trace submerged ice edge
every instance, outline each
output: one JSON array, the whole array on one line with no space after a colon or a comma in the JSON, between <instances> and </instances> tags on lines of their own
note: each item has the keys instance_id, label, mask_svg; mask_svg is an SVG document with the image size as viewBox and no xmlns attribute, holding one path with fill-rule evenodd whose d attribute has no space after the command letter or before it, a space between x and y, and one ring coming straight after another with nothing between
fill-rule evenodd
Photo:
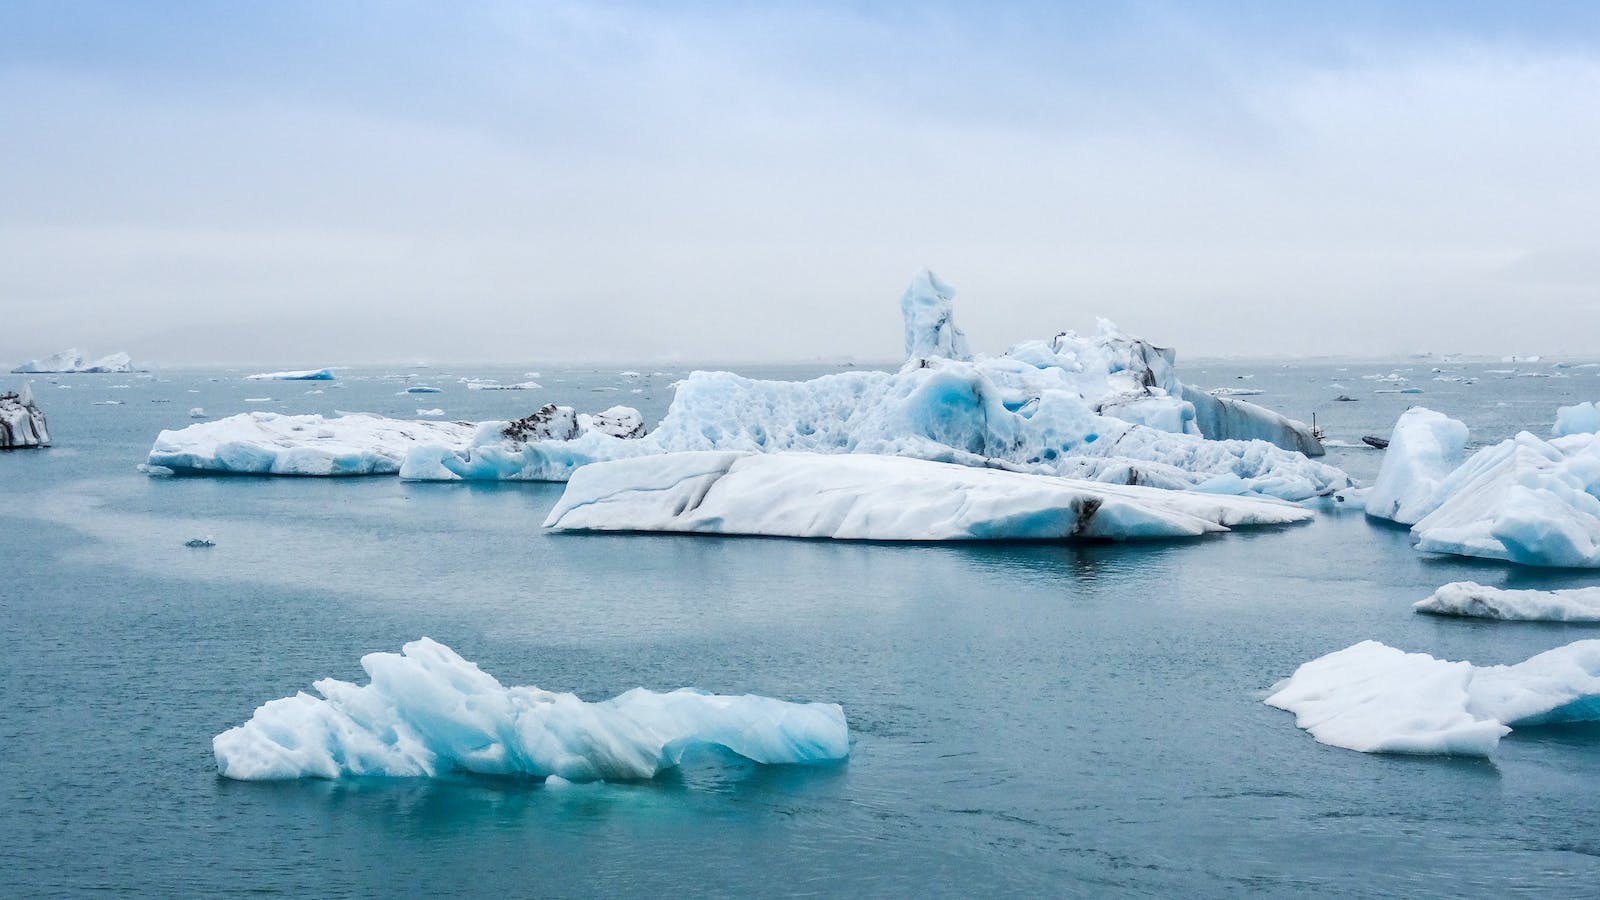
<instances>
[{"instance_id":1,"label":"submerged ice edge","mask_svg":"<svg viewBox=\"0 0 1600 900\"><path fill-rule=\"evenodd\" d=\"M1370 639L1303 664L1264 701L1268 705L1294 713L1296 726L1309 732L1318 742L1361 752L1488 757L1513 727L1600 720L1600 640L1582 640L1542 653L1512 666L1476 666L1469 662L1442 660L1424 653L1408 653Z\"/></svg>"},{"instance_id":2,"label":"submerged ice edge","mask_svg":"<svg viewBox=\"0 0 1600 900\"><path fill-rule=\"evenodd\" d=\"M454 773L556 777L569 781L645 780L679 764L687 751L699 746L720 747L760 764L801 764L841 761L849 756L849 729L841 706L827 703L794 703L756 695L728 696L683 689L662 694L639 688L605 701L587 703L573 694L506 686L442 644L425 637L406 644L400 653L372 653L360 661L371 681L364 686L327 678L314 683L321 698L303 692L262 705L246 723L217 735L212 744L220 775L242 781L366 776L431 777Z\"/></svg>"}]
</instances>

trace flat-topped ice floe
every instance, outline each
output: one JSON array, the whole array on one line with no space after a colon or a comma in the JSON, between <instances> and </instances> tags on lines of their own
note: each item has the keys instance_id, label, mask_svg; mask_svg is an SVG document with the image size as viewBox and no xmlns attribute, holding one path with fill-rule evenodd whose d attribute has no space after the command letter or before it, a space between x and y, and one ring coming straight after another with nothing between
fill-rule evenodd
<instances>
[{"instance_id":1,"label":"flat-topped ice floe","mask_svg":"<svg viewBox=\"0 0 1600 900\"><path fill-rule=\"evenodd\" d=\"M68 349L44 358L30 361L12 369L13 373L30 374L87 374L128 373L133 371L133 364L128 354L119 352L97 359L89 359L82 350Z\"/></svg>"},{"instance_id":2,"label":"flat-topped ice floe","mask_svg":"<svg viewBox=\"0 0 1600 900\"><path fill-rule=\"evenodd\" d=\"M317 415L289 415L261 412L247 413L159 433L146 464L176 471L267 475L346 476L397 473L407 449L419 443L465 447L478 427L468 423L395 420L373 415L353 414L327 418Z\"/></svg>"},{"instance_id":3,"label":"flat-topped ice floe","mask_svg":"<svg viewBox=\"0 0 1600 900\"><path fill-rule=\"evenodd\" d=\"M505 685L440 643L424 638L404 645L402 653L370 653L360 661L371 682L364 686L327 678L313 684L321 698L302 693L261 705L247 723L217 735L212 744L220 775L244 781L364 776L431 777L455 773L557 777L570 781L647 779L680 763L686 752L698 746L720 747L760 764L806 764L843 760L849 755L849 730L842 708L836 704L787 702L755 695L721 696L684 689L662 694L638 688L606 701L589 703L572 694Z\"/></svg>"},{"instance_id":4,"label":"flat-topped ice floe","mask_svg":"<svg viewBox=\"0 0 1600 900\"><path fill-rule=\"evenodd\" d=\"M1499 589L1471 582L1457 582L1442 586L1431 596L1413 605L1418 612L1447 616L1455 616L1517 621L1600 623L1600 587L1545 591Z\"/></svg>"},{"instance_id":5,"label":"flat-topped ice floe","mask_svg":"<svg viewBox=\"0 0 1600 900\"><path fill-rule=\"evenodd\" d=\"M25 384L19 392L0 392L0 450L47 447L50 442L45 415L35 402L31 387Z\"/></svg>"},{"instance_id":6,"label":"flat-topped ice floe","mask_svg":"<svg viewBox=\"0 0 1600 900\"><path fill-rule=\"evenodd\" d=\"M1098 483L878 455L762 454L704 451L649 456L590 465L577 470L544 525L560 531L643 531L893 541L1040 539L1144 539L1193 537L1244 525L1273 525L1304 521L1312 515L1309 510L1279 501Z\"/></svg>"},{"instance_id":7,"label":"flat-topped ice floe","mask_svg":"<svg viewBox=\"0 0 1600 900\"><path fill-rule=\"evenodd\" d=\"M1466 426L1427 410L1411 410L1400 420L1368 503L1367 514L1411 524L1419 550L1498 559L1520 564L1556 567L1600 567L1600 435L1581 432L1545 440L1526 432L1481 450L1457 465L1466 438Z\"/></svg>"},{"instance_id":8,"label":"flat-topped ice floe","mask_svg":"<svg viewBox=\"0 0 1600 900\"><path fill-rule=\"evenodd\" d=\"M308 370L300 370L260 373L247 376L245 380L334 380L336 376L332 367Z\"/></svg>"},{"instance_id":9,"label":"flat-topped ice floe","mask_svg":"<svg viewBox=\"0 0 1600 900\"><path fill-rule=\"evenodd\" d=\"M1600 640L1583 640L1546 652L1513 666L1481 666L1437 659L1426 654L1406 652L1369 640L1304 664L1264 702L1295 714L1297 724L1320 742L1361 752L1487 756L1513 727L1600 720Z\"/></svg>"}]
</instances>

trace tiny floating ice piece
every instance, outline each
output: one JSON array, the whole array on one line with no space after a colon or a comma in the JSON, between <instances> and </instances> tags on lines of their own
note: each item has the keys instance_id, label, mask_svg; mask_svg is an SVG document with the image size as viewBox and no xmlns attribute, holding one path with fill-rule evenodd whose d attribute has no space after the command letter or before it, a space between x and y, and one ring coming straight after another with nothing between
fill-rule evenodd
<instances>
[{"instance_id":1,"label":"tiny floating ice piece","mask_svg":"<svg viewBox=\"0 0 1600 900\"><path fill-rule=\"evenodd\" d=\"M210 537L204 538L193 538L185 542L185 547L192 548L207 548L215 546L215 543Z\"/></svg>"},{"instance_id":2,"label":"tiny floating ice piece","mask_svg":"<svg viewBox=\"0 0 1600 900\"><path fill-rule=\"evenodd\" d=\"M796 764L844 760L849 754L849 731L841 706L824 703L792 703L754 695L721 696L684 689L662 694L637 688L605 701L588 703L571 694L504 685L444 645L426 638L405 644L401 653L370 653L360 661L371 682L364 686L326 678L313 685L323 698L301 693L261 705L248 722L214 737L213 748L220 775L244 781L359 776L432 777L453 772L556 777L573 782L646 779L678 764L687 750L700 745L719 746L761 764Z\"/></svg>"}]
</instances>

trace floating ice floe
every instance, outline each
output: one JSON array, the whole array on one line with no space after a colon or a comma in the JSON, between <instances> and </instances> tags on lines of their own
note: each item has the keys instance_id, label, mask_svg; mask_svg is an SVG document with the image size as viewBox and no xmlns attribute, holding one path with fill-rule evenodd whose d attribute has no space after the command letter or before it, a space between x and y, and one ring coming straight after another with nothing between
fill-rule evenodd
<instances>
[{"instance_id":1,"label":"floating ice floe","mask_svg":"<svg viewBox=\"0 0 1600 900\"><path fill-rule=\"evenodd\" d=\"M1118 540L1193 537L1242 525L1286 524L1311 518L1310 510L1280 501L1097 483L880 455L785 453L761 454L701 450L592 464L576 471L544 525L561 531L650 531L895 541L926 541L1093 538Z\"/></svg>"},{"instance_id":2,"label":"floating ice floe","mask_svg":"<svg viewBox=\"0 0 1600 900\"><path fill-rule=\"evenodd\" d=\"M92 361L80 350L68 349L44 358L30 361L14 368L12 373L31 374L77 374L128 373L134 371L129 354L118 352Z\"/></svg>"},{"instance_id":3,"label":"floating ice floe","mask_svg":"<svg viewBox=\"0 0 1600 900\"><path fill-rule=\"evenodd\" d=\"M432 386L419 385L408 387L399 394L422 394L441 393L442 389Z\"/></svg>"},{"instance_id":4,"label":"floating ice floe","mask_svg":"<svg viewBox=\"0 0 1600 900\"><path fill-rule=\"evenodd\" d=\"M420 408L416 410L416 415L424 417L439 417L444 415L444 410L440 408L422 409Z\"/></svg>"},{"instance_id":5,"label":"floating ice floe","mask_svg":"<svg viewBox=\"0 0 1600 900\"><path fill-rule=\"evenodd\" d=\"M325 418L319 415L288 415L262 412L242 414L158 434L146 464L183 472L215 472L249 474L339 476L344 475L393 474L397 472L407 448L421 442L465 447L477 427L468 423L404 421L363 414Z\"/></svg>"},{"instance_id":6,"label":"floating ice floe","mask_svg":"<svg viewBox=\"0 0 1600 900\"><path fill-rule=\"evenodd\" d=\"M454 462L438 448L418 447L402 470L401 477L560 480L587 463L655 454L704 450L878 454L1121 483L1270 495L1295 500L1333 493L1351 485L1344 473L1306 458L1323 450L1308 427L1245 401L1214 397L1179 382L1170 351L1125 335L1103 320L1092 338L1064 332L1048 340L1023 342L999 357L973 356L952 317L953 290L926 271L918 275L902 299L908 349L914 354L898 372L852 371L800 382L754 380L723 372L695 372L678 384L666 416L651 434L639 440L498 441L489 428Z\"/></svg>"},{"instance_id":7,"label":"floating ice floe","mask_svg":"<svg viewBox=\"0 0 1600 900\"><path fill-rule=\"evenodd\" d=\"M1575 405L1558 407L1555 424L1552 429L1552 436L1560 437L1578 434L1592 434L1600 432L1600 409L1592 402L1583 402Z\"/></svg>"},{"instance_id":8,"label":"floating ice floe","mask_svg":"<svg viewBox=\"0 0 1600 900\"><path fill-rule=\"evenodd\" d=\"M1471 582L1457 582L1442 586L1431 596L1413 605L1417 611L1430 614L1516 621L1568 622L1600 622L1600 587L1545 591L1499 589Z\"/></svg>"},{"instance_id":9,"label":"floating ice floe","mask_svg":"<svg viewBox=\"0 0 1600 900\"><path fill-rule=\"evenodd\" d=\"M1295 714L1297 726L1308 731L1319 742L1362 752L1488 756L1502 737L1516 727L1600 720L1600 640L1584 640L1554 649L1512 666L1475 666L1469 663L1440 660L1423 653L1409 653L1369 640L1304 664L1264 702Z\"/></svg>"},{"instance_id":10,"label":"floating ice floe","mask_svg":"<svg viewBox=\"0 0 1600 900\"><path fill-rule=\"evenodd\" d=\"M442 644L424 638L404 645L401 653L372 653L360 660L371 681L363 686L328 678L314 683L322 698L303 693L264 704L246 723L215 736L213 747L219 773L232 779L259 780L364 776L431 777L455 773L556 777L568 781L647 779L680 763L686 752L697 747L720 747L760 764L806 764L845 760L849 753L849 729L840 705L786 702L756 695L726 696L687 690L659 693L639 688L602 702L588 703L571 694L504 685Z\"/></svg>"},{"instance_id":11,"label":"floating ice floe","mask_svg":"<svg viewBox=\"0 0 1600 900\"><path fill-rule=\"evenodd\" d=\"M0 392L0 449L36 448L49 446L50 442L45 415L37 405L30 385L24 384L19 392Z\"/></svg>"},{"instance_id":12,"label":"floating ice floe","mask_svg":"<svg viewBox=\"0 0 1600 900\"><path fill-rule=\"evenodd\" d=\"M1577 433L1545 441L1525 431L1460 461L1466 433L1465 426L1426 410L1413 410L1402 416L1369 499L1367 514L1411 525L1419 550L1499 559L1521 564L1558 567L1600 567L1600 435Z\"/></svg>"},{"instance_id":13,"label":"floating ice floe","mask_svg":"<svg viewBox=\"0 0 1600 900\"><path fill-rule=\"evenodd\" d=\"M247 380L293 380L300 381L305 380L322 381L335 379L334 369L330 367L310 370L300 370L260 373L247 376Z\"/></svg>"},{"instance_id":14,"label":"floating ice floe","mask_svg":"<svg viewBox=\"0 0 1600 900\"><path fill-rule=\"evenodd\" d=\"M201 407L194 407L189 410L188 414L190 418L206 418L208 413Z\"/></svg>"}]
</instances>

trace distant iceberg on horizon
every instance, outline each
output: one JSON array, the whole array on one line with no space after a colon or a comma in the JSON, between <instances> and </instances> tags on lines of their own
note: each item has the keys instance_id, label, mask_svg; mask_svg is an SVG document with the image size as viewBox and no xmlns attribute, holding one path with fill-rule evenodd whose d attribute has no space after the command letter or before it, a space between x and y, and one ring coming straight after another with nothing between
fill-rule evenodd
<instances>
[{"instance_id":1,"label":"distant iceberg on horizon","mask_svg":"<svg viewBox=\"0 0 1600 900\"><path fill-rule=\"evenodd\" d=\"M278 380L301 381L316 381L335 380L336 376L333 367L325 367L320 369L283 371L260 373L246 376L246 380Z\"/></svg>"},{"instance_id":2,"label":"distant iceberg on horizon","mask_svg":"<svg viewBox=\"0 0 1600 900\"><path fill-rule=\"evenodd\" d=\"M130 373L135 370L128 353L118 352L91 361L83 351L74 348L62 351L44 358L29 361L12 369L15 374L97 374Z\"/></svg>"}]
</instances>

